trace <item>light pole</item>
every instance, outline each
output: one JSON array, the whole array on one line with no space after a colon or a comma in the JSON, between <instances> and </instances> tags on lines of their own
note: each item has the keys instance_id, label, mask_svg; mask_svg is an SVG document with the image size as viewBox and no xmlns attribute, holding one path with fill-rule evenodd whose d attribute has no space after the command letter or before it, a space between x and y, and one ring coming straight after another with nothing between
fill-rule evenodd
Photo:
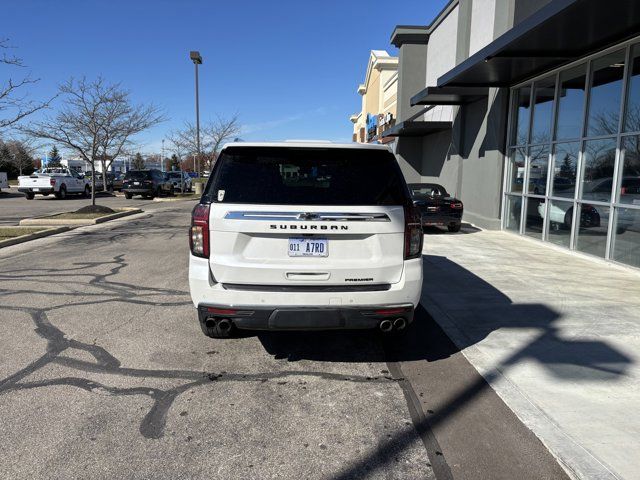
<instances>
[{"instance_id":1,"label":"light pole","mask_svg":"<svg viewBox=\"0 0 640 480\"><path fill-rule=\"evenodd\" d=\"M198 159L198 167L197 171L199 175L200 144L200 135L199 112L199 93L198 70L198 65L202 64L202 58L199 51L190 51L190 58L193 62L195 67L195 94L196 116L196 151Z\"/></svg>"},{"instance_id":2,"label":"light pole","mask_svg":"<svg viewBox=\"0 0 640 480\"><path fill-rule=\"evenodd\" d=\"M162 141L161 156L161 171L164 172L164 146L165 140L163 137Z\"/></svg>"}]
</instances>

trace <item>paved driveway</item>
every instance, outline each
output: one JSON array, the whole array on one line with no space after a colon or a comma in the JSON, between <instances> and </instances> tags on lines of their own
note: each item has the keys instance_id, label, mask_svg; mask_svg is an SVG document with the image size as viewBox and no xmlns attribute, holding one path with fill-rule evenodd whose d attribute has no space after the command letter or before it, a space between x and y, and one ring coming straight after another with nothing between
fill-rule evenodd
<instances>
[{"instance_id":1,"label":"paved driveway","mask_svg":"<svg viewBox=\"0 0 640 480\"><path fill-rule=\"evenodd\" d=\"M562 470L534 435L517 419L421 308L414 327L405 338L381 338L376 332L300 333L259 333L228 340L212 340L201 334L187 290L187 228L192 202L179 202L121 221L79 229L0 251L0 478L199 478L422 479L481 478L530 480L565 478Z\"/></svg>"},{"instance_id":2,"label":"paved driveway","mask_svg":"<svg viewBox=\"0 0 640 480\"><path fill-rule=\"evenodd\" d=\"M425 264L426 278L423 303L447 333L514 411L578 477L599 479L640 478L640 310L640 272L563 251L504 232L476 232L463 235L429 235L425 241Z\"/></svg>"}]
</instances>

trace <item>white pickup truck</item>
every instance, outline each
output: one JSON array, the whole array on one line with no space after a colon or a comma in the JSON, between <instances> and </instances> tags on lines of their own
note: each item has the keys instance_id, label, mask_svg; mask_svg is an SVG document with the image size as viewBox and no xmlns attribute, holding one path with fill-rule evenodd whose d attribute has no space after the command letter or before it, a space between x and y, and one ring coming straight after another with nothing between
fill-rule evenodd
<instances>
[{"instance_id":1,"label":"white pickup truck","mask_svg":"<svg viewBox=\"0 0 640 480\"><path fill-rule=\"evenodd\" d=\"M18 177L19 184L18 191L24 193L28 200L32 200L37 193L46 196L53 193L57 199L64 199L69 194L82 194L88 197L91 195L91 187L88 180L74 171L66 168L46 168L27 176L22 176Z\"/></svg>"},{"instance_id":2,"label":"white pickup truck","mask_svg":"<svg viewBox=\"0 0 640 480\"><path fill-rule=\"evenodd\" d=\"M10 188L9 185L6 172L0 172L0 191L1 193L2 189L6 189Z\"/></svg>"}]
</instances>

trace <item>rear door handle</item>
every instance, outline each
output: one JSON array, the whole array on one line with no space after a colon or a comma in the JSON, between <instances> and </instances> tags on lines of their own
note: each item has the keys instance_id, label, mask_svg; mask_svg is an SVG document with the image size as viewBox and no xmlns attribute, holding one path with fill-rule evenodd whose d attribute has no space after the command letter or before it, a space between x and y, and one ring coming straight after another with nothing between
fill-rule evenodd
<instances>
[{"instance_id":1,"label":"rear door handle","mask_svg":"<svg viewBox=\"0 0 640 480\"><path fill-rule=\"evenodd\" d=\"M327 281L330 277L330 272L286 272L285 276L287 280L300 281Z\"/></svg>"}]
</instances>

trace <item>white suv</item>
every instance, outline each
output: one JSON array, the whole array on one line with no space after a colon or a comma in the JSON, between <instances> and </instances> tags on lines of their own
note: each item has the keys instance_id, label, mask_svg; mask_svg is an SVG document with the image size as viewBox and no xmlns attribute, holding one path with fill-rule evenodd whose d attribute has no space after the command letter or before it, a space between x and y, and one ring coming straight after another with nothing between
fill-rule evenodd
<instances>
[{"instance_id":1,"label":"white suv","mask_svg":"<svg viewBox=\"0 0 640 480\"><path fill-rule=\"evenodd\" d=\"M378 328L386 332L403 329L411 322L420 297L423 276L421 258L423 239L419 212L415 208L395 157L386 146L377 145L287 142L283 143L235 143L225 146L219 156L200 202L193 210L190 237L189 283L192 300L197 310L203 332L212 338L232 336L234 329L309 330Z\"/></svg>"}]
</instances>

